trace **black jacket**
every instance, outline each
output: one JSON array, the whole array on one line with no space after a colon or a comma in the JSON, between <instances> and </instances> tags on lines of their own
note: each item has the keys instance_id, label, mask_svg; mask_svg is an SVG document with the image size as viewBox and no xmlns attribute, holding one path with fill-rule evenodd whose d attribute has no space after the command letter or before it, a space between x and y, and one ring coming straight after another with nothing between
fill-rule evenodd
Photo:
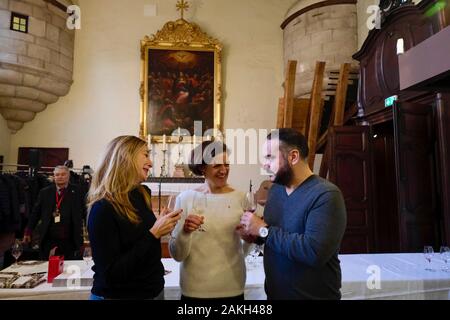
<instances>
[{"instance_id":1,"label":"black jacket","mask_svg":"<svg viewBox=\"0 0 450 320\"><path fill-rule=\"evenodd\" d=\"M10 175L0 175L0 232L11 232L18 231L20 227L20 222L21 222L19 194L20 193L19 186L14 176Z\"/></svg>"},{"instance_id":2,"label":"black jacket","mask_svg":"<svg viewBox=\"0 0 450 320\"><path fill-rule=\"evenodd\" d=\"M72 238L73 244L76 248L80 248L83 242L82 221L86 211L85 200L83 197L81 192L77 186L69 184L65 193L61 206L61 216L71 216L70 225L72 232ZM39 194L28 223L28 227L31 231L36 227L39 221L41 221L38 227L38 231L40 236L40 244L42 248L42 242L47 234L51 222L54 218L53 216L56 206L56 185L54 184L41 190Z\"/></svg>"},{"instance_id":3,"label":"black jacket","mask_svg":"<svg viewBox=\"0 0 450 320\"><path fill-rule=\"evenodd\" d=\"M156 297L162 290L164 286L164 269L161 259L161 247L160 240L155 238L149 231L157 219L151 210L146 207L142 194L137 189L129 193L130 200L142 220L140 224L133 224L118 214L109 201L103 199L93 204L88 219L88 228L94 263L94 281L92 293L96 295L111 299L148 299ZM148 193L150 190L145 189Z\"/></svg>"}]
</instances>

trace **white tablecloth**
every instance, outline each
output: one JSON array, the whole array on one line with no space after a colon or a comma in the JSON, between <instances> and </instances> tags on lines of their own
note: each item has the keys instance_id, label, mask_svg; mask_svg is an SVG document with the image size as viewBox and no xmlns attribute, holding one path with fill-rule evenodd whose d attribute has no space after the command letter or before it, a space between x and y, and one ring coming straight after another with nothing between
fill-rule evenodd
<instances>
[{"instance_id":1,"label":"white tablecloth","mask_svg":"<svg viewBox=\"0 0 450 320\"><path fill-rule=\"evenodd\" d=\"M423 254L411 254L370 254L340 255L343 281L341 292L343 299L450 299L450 273L441 271L445 264L440 258L438 253L432 260L431 266L435 271L426 271L427 263Z\"/></svg>"},{"instance_id":2,"label":"white tablecloth","mask_svg":"<svg viewBox=\"0 0 450 320\"><path fill-rule=\"evenodd\" d=\"M450 299L450 273L442 271L444 264L437 254L432 261L432 266L436 271L426 271L426 261L423 254L358 254L354 255L340 255L343 281L341 290L343 299ZM53 285L45 283L33 289L0 289L0 299L88 299L93 272L89 269L83 261L65 261L65 272L56 278ZM245 297L253 300L266 299L263 286L264 280L264 273L261 258L257 267L248 268ZM180 295L179 282L179 264L172 259L163 259L164 269L172 271L165 276L165 298L169 300L178 299ZM75 270L81 277L75 276ZM11 271L10 268L2 271Z\"/></svg>"}]
</instances>

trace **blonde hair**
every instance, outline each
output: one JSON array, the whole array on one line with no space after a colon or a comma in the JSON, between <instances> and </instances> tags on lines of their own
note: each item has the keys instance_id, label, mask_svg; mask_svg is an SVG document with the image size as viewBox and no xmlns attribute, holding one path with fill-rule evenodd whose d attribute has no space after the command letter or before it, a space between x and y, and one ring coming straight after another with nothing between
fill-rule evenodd
<instances>
[{"instance_id":1,"label":"blonde hair","mask_svg":"<svg viewBox=\"0 0 450 320\"><path fill-rule=\"evenodd\" d=\"M151 209L151 201L150 196L144 189L140 182L139 172L141 168L138 168L137 161L140 150L146 145L146 141L134 136L119 136L109 143L104 154L101 159L98 169L94 175L88 195L88 211L90 212L93 204L97 201L104 199L108 200L113 206L116 212L134 224L141 222L141 220L129 199L129 192L137 187L143 196L148 209Z\"/></svg>"}]
</instances>

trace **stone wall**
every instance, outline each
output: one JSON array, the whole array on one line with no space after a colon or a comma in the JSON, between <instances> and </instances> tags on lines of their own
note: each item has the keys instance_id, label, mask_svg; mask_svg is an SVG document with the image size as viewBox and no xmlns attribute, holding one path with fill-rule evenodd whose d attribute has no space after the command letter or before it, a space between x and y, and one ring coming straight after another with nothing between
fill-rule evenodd
<instances>
[{"instance_id":1,"label":"stone wall","mask_svg":"<svg viewBox=\"0 0 450 320\"><path fill-rule=\"evenodd\" d=\"M347 62L358 65L351 57L357 50L357 24L356 5L352 4L339 4L313 9L302 14L290 22L284 29L284 65L287 65L288 60L297 60L297 76L295 92L296 96L303 96L309 94L311 89L316 61L326 61L326 70L339 70L341 64Z\"/></svg>"},{"instance_id":2,"label":"stone wall","mask_svg":"<svg viewBox=\"0 0 450 320\"><path fill-rule=\"evenodd\" d=\"M56 102L58 98L67 94L73 81L74 31L66 28L67 13L42 0L0 0L0 112L7 121L8 126L13 133L21 129L25 122L32 121L37 113L43 111L48 105ZM29 16L29 30L27 34L10 30L11 11Z\"/></svg>"}]
</instances>

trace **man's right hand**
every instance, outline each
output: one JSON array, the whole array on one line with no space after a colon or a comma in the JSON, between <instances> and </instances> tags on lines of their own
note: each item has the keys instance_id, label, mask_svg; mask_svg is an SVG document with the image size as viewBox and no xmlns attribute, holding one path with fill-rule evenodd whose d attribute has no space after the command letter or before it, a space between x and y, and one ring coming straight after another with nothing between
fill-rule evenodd
<instances>
[{"instance_id":1,"label":"man's right hand","mask_svg":"<svg viewBox=\"0 0 450 320\"><path fill-rule=\"evenodd\" d=\"M237 225L235 229L241 238L243 240L248 243L255 243L255 242L257 239L257 237L249 234L247 233L245 225L240 224L238 225Z\"/></svg>"}]
</instances>

